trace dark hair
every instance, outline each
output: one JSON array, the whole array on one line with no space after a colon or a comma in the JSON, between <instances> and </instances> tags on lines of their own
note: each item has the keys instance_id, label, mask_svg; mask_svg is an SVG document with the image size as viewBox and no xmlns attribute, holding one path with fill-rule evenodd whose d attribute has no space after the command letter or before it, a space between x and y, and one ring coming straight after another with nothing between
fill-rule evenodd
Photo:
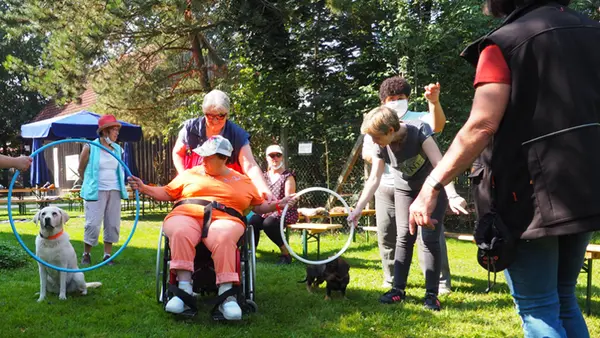
<instances>
[{"instance_id":1,"label":"dark hair","mask_svg":"<svg viewBox=\"0 0 600 338\"><path fill-rule=\"evenodd\" d=\"M228 160L229 158L228 156L218 153L216 153L216 155L219 159L224 160Z\"/></svg>"},{"instance_id":2,"label":"dark hair","mask_svg":"<svg viewBox=\"0 0 600 338\"><path fill-rule=\"evenodd\" d=\"M515 10L526 5L535 4L544 4L552 2L555 2L561 5L566 6L570 5L571 0L485 0L484 9L484 13L498 18L506 16L510 14Z\"/></svg>"},{"instance_id":3,"label":"dark hair","mask_svg":"<svg viewBox=\"0 0 600 338\"><path fill-rule=\"evenodd\" d=\"M403 77L399 76L395 76L386 79L383 81L379 89L379 97L381 102L384 102L387 97L400 95L404 94L408 98L411 92L411 87L409 83Z\"/></svg>"}]
</instances>

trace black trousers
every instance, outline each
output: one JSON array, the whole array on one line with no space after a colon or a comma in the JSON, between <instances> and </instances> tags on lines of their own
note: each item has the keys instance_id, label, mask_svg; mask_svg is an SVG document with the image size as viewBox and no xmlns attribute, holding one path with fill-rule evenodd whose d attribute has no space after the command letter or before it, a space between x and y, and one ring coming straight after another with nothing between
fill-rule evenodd
<instances>
[{"instance_id":1,"label":"black trousers","mask_svg":"<svg viewBox=\"0 0 600 338\"><path fill-rule=\"evenodd\" d=\"M272 242L276 244L279 248L284 245L283 240L281 236L280 229L280 217L270 216L264 219L261 215L255 214L251 218L249 222L253 227L255 238L255 244L257 247L259 242L260 236L260 231L263 230L264 232Z\"/></svg>"}]
</instances>

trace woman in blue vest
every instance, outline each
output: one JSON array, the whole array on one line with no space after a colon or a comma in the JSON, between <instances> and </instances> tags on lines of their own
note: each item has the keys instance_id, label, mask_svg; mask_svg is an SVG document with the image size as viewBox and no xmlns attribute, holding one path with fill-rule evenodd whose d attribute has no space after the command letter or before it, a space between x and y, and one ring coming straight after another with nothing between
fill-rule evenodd
<instances>
[{"instance_id":1,"label":"woman in blue vest","mask_svg":"<svg viewBox=\"0 0 600 338\"><path fill-rule=\"evenodd\" d=\"M80 195L84 200L85 210L84 253L81 260L82 265L91 265L91 248L98 244L101 223L104 223L104 255L103 260L108 259L111 255L113 243L117 243L119 239L121 212L121 199L128 199L128 194L125 186L123 169L115 157L98 147L85 144L80 156L79 175L83 182ZM116 143L121 126L113 115L104 115L98 121L98 132L99 138L93 141L108 148L121 160L122 148ZM112 265L113 261L107 264Z\"/></svg>"}]
</instances>

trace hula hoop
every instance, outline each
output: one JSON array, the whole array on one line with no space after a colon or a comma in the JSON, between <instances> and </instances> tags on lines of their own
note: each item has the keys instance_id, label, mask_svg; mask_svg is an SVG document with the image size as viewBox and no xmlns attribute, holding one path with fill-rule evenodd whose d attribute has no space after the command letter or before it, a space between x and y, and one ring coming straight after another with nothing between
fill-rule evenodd
<instances>
[{"instance_id":1,"label":"hula hoop","mask_svg":"<svg viewBox=\"0 0 600 338\"><path fill-rule=\"evenodd\" d=\"M12 213L12 207L11 203L13 188L20 171L16 170L9 187L7 206L9 220L12 230L21 246L27 253L39 263L47 267L63 272L73 273L90 271L100 267L110 262L124 250L130 241L136 229L139 218L140 207L139 194L137 190L135 191L136 199L136 213L134 223L130 235L119 250L107 260L90 267L79 269L71 269L59 267L46 262L41 259L30 250L24 243L21 237L18 233L15 226ZM33 158L46 149L63 143L87 143L101 148L113 156L123 167L128 176L132 176L131 172L124 162L120 159L108 148L100 144L84 139L66 139L55 141L43 146L31 154L30 157Z\"/></svg>"},{"instance_id":2,"label":"hula hoop","mask_svg":"<svg viewBox=\"0 0 600 338\"><path fill-rule=\"evenodd\" d=\"M331 262L341 256L349 247L352 242L352 239L355 231L354 226L350 226L350 233L347 241L343 248L337 253L335 255L324 260L316 261L312 261L301 257L294 252L290 246L286 239L285 232L285 216L288 209L289 205L286 205L282 212L280 224L280 232L285 246L289 253L295 258L303 263L312 265L325 264ZM350 214L350 208L344 199L340 195L333 191L329 189L320 187L312 187L303 190L296 194L295 199L306 193L316 191L321 191L326 192L334 196L342 203L345 208L347 213Z\"/></svg>"}]
</instances>

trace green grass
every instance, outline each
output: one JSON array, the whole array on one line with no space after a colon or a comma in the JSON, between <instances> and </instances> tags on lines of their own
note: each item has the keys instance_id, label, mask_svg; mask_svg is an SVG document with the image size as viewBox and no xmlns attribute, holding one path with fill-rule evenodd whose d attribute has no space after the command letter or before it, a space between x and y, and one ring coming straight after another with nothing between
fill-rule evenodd
<instances>
[{"instance_id":1,"label":"green grass","mask_svg":"<svg viewBox=\"0 0 600 338\"><path fill-rule=\"evenodd\" d=\"M522 337L520 324L502 274L497 275L499 284L490 294L482 293L486 286L486 272L475 262L475 246L470 243L448 240L448 244L454 293L440 298L444 309L437 314L423 309L421 304L424 280L416 261L410 271L407 303L397 305L381 305L377 299L384 290L381 286L382 276L376 242L372 235L368 243L363 234L359 234L343 257L351 263L351 278L346 301L335 294L332 301L324 301L325 288L309 295L303 284L296 283L304 278L305 266L295 261L291 266L274 266L278 257L276 247L263 235L257 254L257 302L260 310L239 323L216 323L209 318L210 307L204 306L195 318L187 320L178 319L167 313L155 301L155 262L157 237L161 222L162 215L148 215L140 222L132 240L114 266L106 266L86 273L87 282L102 281L103 287L89 291L87 296L69 295L67 301L59 301L57 295L51 293L43 303L36 303L39 284L37 265L31 258L23 268L0 271L0 319L3 337L80 337L242 337L504 337ZM586 318L592 337L600 337L600 275L598 267L594 273L592 316ZM72 219L66 226L78 255L82 253L83 219L79 213L71 212ZM38 229L30 222L18 222L16 226L29 248L34 251L34 239ZM342 247L347 237L330 235L322 240L324 255L330 255ZM8 223L0 223L0 242L18 245ZM583 308L585 294L585 275L580 275L577 294ZM125 215L122 227L122 240L128 235L132 225L132 218ZM95 262L101 257L101 246L97 246L91 254ZM299 235L291 238L292 246L300 253ZM6 219L6 215L0 215L0 220ZM314 251L314 244L308 249Z\"/></svg>"}]
</instances>

